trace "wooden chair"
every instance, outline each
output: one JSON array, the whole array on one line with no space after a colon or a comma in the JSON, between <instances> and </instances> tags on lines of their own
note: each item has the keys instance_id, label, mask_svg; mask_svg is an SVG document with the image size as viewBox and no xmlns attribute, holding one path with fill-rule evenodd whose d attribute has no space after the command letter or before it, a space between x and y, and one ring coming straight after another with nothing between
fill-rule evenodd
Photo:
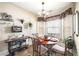
<instances>
[{"instance_id":1,"label":"wooden chair","mask_svg":"<svg viewBox=\"0 0 79 59\"><path fill-rule=\"evenodd\" d=\"M65 47L61 47L64 48L60 50L59 46L58 48L59 44L58 46L54 46L56 47L52 49L54 51L52 52L63 54L61 55L68 56L73 56L73 51L74 41L70 35L66 40L65 38Z\"/></svg>"},{"instance_id":2,"label":"wooden chair","mask_svg":"<svg viewBox=\"0 0 79 59\"><path fill-rule=\"evenodd\" d=\"M32 39L33 47L33 56L36 56L34 55L39 56L45 56L47 52L46 46L45 48L42 44L41 44L39 40L41 38L36 38L38 39Z\"/></svg>"},{"instance_id":3,"label":"wooden chair","mask_svg":"<svg viewBox=\"0 0 79 59\"><path fill-rule=\"evenodd\" d=\"M41 47L38 39L32 39L33 49L33 57L35 55L39 56L41 52Z\"/></svg>"},{"instance_id":4,"label":"wooden chair","mask_svg":"<svg viewBox=\"0 0 79 59\"><path fill-rule=\"evenodd\" d=\"M60 46L60 45L57 44L53 46L52 49L52 53L57 56L60 55L60 56L64 56L65 51L65 47Z\"/></svg>"},{"instance_id":5,"label":"wooden chair","mask_svg":"<svg viewBox=\"0 0 79 59\"><path fill-rule=\"evenodd\" d=\"M65 47L61 47L61 46L57 44L54 46L53 45L52 51L55 55L60 54L58 55L67 56L73 56L73 51L72 53L73 47L69 47L67 42L65 42Z\"/></svg>"}]
</instances>

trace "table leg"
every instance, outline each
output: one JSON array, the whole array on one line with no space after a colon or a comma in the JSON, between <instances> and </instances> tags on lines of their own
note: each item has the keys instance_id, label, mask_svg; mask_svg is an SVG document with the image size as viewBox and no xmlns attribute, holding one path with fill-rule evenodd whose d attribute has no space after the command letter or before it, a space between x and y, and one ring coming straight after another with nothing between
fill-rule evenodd
<instances>
[{"instance_id":1,"label":"table leg","mask_svg":"<svg viewBox=\"0 0 79 59\"><path fill-rule=\"evenodd\" d=\"M48 47L47 45L48 49L47 53L48 51L48 56L51 56L52 54L52 48L51 50L52 46L53 45L48 45Z\"/></svg>"}]
</instances>

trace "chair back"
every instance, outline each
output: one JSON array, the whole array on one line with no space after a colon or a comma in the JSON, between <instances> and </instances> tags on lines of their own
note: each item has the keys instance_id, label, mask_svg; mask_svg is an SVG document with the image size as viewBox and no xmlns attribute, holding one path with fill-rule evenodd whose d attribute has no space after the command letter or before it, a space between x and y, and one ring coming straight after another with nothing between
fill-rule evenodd
<instances>
[{"instance_id":1,"label":"chair back","mask_svg":"<svg viewBox=\"0 0 79 59\"><path fill-rule=\"evenodd\" d=\"M37 47L41 44L40 43L38 39L32 39L33 49L33 55L36 55L34 54L39 55L40 55L39 47Z\"/></svg>"}]
</instances>

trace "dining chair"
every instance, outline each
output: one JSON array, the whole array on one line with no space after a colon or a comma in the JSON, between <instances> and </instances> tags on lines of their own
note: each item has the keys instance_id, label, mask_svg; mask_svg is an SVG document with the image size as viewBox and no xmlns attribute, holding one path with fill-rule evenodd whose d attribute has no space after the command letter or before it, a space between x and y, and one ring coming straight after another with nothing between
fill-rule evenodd
<instances>
[{"instance_id":1,"label":"dining chair","mask_svg":"<svg viewBox=\"0 0 79 59\"><path fill-rule=\"evenodd\" d=\"M35 56L36 54L36 56L40 55L41 50L40 52L38 46L39 45L38 40L39 39L32 39L33 51L33 56Z\"/></svg>"},{"instance_id":2,"label":"dining chair","mask_svg":"<svg viewBox=\"0 0 79 59\"><path fill-rule=\"evenodd\" d=\"M34 55L39 56L46 56L47 50L47 48L43 45L40 43L39 38L35 39L32 39L33 49L33 56L36 56Z\"/></svg>"}]
</instances>

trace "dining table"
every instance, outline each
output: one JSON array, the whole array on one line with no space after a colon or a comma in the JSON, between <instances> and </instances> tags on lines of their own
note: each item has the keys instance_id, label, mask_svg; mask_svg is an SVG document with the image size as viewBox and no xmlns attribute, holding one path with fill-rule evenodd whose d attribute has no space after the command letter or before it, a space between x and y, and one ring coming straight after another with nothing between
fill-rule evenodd
<instances>
[{"instance_id":1,"label":"dining table","mask_svg":"<svg viewBox=\"0 0 79 59\"><path fill-rule=\"evenodd\" d=\"M50 39L46 40L40 40L40 44L47 48L48 50L47 49L47 54L48 56L52 56L52 47L56 44L58 43L58 39L56 38L52 38L49 40ZM53 39L53 40L52 41L52 39Z\"/></svg>"}]
</instances>

